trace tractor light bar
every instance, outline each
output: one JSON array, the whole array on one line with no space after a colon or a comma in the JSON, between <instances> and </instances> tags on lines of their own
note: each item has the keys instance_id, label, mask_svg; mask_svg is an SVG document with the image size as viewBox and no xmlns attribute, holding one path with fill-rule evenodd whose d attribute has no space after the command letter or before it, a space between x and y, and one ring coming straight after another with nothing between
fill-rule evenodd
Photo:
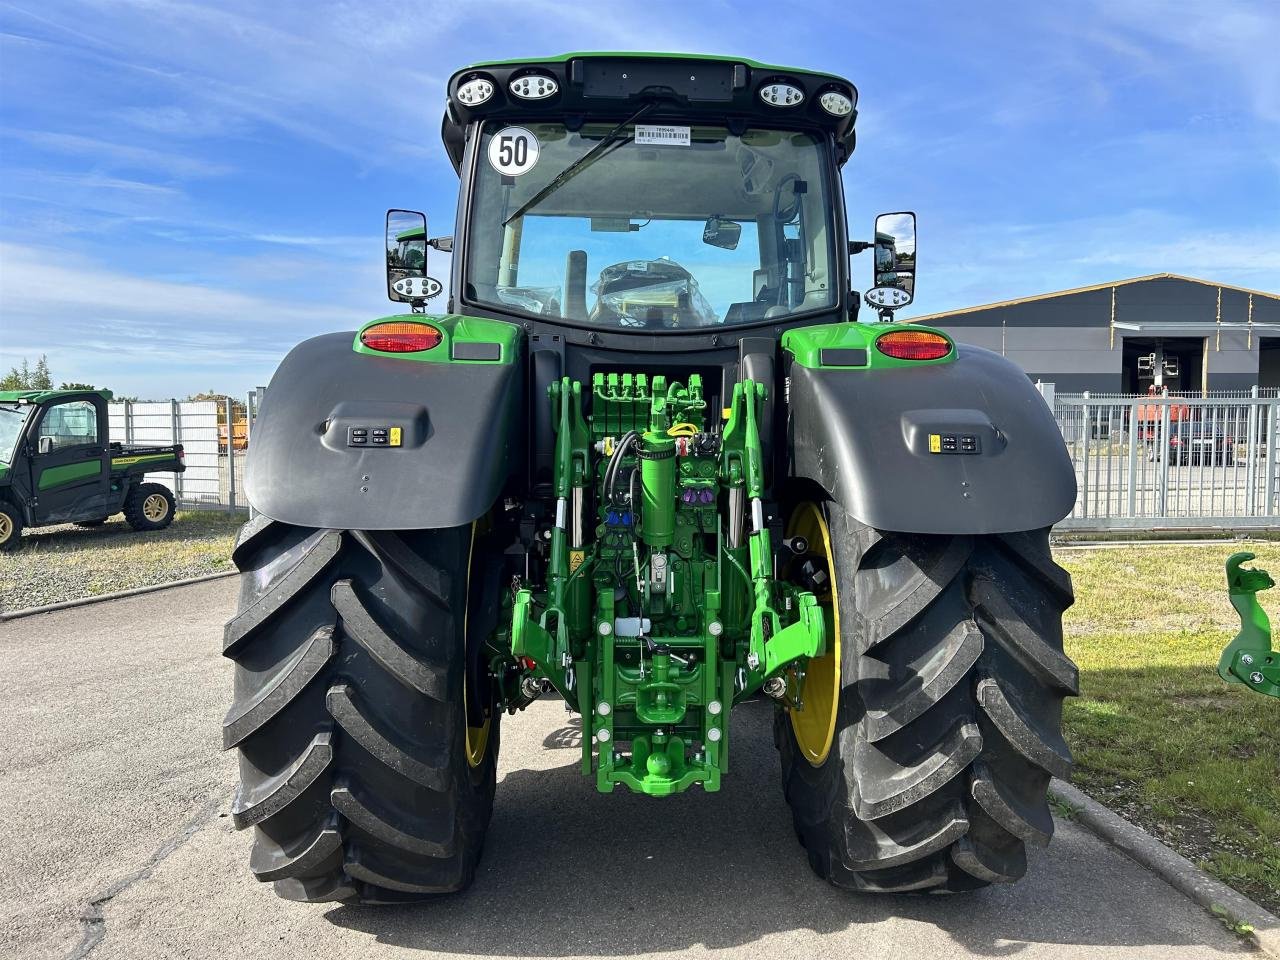
<instances>
[{"instance_id":1,"label":"tractor light bar","mask_svg":"<svg viewBox=\"0 0 1280 960\"><path fill-rule=\"evenodd\" d=\"M391 353L405 353L429 350L437 346L443 338L442 332L433 325L419 322L393 321L373 324L360 333L359 339L364 346L377 351Z\"/></svg>"},{"instance_id":2,"label":"tractor light bar","mask_svg":"<svg viewBox=\"0 0 1280 960\"><path fill-rule=\"evenodd\" d=\"M759 91L759 97L766 104L777 107L790 107L797 106L804 100L804 94L801 89L791 84L779 82L773 82L762 86Z\"/></svg>"},{"instance_id":3,"label":"tractor light bar","mask_svg":"<svg viewBox=\"0 0 1280 960\"><path fill-rule=\"evenodd\" d=\"M909 331L899 330L883 334L876 339L875 344L878 351L885 355L896 359L920 361L940 359L947 356L953 349L952 343L945 337L940 334L926 331Z\"/></svg>"},{"instance_id":4,"label":"tractor light bar","mask_svg":"<svg viewBox=\"0 0 1280 960\"><path fill-rule=\"evenodd\" d=\"M819 103L823 110L832 116L839 117L849 116L853 109L853 101L843 93L833 90L822 94L819 98Z\"/></svg>"},{"instance_id":5,"label":"tractor light bar","mask_svg":"<svg viewBox=\"0 0 1280 960\"><path fill-rule=\"evenodd\" d=\"M489 100L493 95L495 88L493 81L486 77L480 76L467 81L459 86L457 92L457 99L469 107L475 107Z\"/></svg>"},{"instance_id":6,"label":"tractor light bar","mask_svg":"<svg viewBox=\"0 0 1280 960\"><path fill-rule=\"evenodd\" d=\"M514 79L509 83L509 88L513 96L525 100L537 100L546 99L555 95L559 89L557 81L549 75L540 73L522 75Z\"/></svg>"}]
</instances>

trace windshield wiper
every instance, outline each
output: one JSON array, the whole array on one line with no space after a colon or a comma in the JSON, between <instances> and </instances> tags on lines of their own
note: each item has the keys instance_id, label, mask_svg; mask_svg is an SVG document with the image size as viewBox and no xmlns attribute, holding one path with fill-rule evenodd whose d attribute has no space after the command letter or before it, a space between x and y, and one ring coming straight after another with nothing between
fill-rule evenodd
<instances>
[{"instance_id":1,"label":"windshield wiper","mask_svg":"<svg viewBox=\"0 0 1280 960\"><path fill-rule=\"evenodd\" d=\"M586 153L573 162L559 173L545 186L502 222L504 227L522 215L575 176L602 155L604 151L619 140L624 129L642 117L656 105L657 101L649 101L630 117L620 123Z\"/></svg>"}]
</instances>

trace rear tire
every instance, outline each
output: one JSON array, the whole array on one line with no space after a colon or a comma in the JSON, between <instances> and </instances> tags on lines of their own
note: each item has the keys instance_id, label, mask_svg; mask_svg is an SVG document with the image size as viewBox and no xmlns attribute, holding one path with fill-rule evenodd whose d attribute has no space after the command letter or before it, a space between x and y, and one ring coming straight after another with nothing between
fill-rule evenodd
<instances>
[{"instance_id":1,"label":"rear tire","mask_svg":"<svg viewBox=\"0 0 1280 960\"><path fill-rule=\"evenodd\" d=\"M491 710L486 690L473 693L488 724L467 727L466 618L478 598L470 578L473 526L433 531L379 532L320 530L290 526L260 517L244 526L232 556L242 575L239 613L225 626L224 654L236 662L234 701L224 723L224 748L238 748L241 780L232 808L235 826L255 829L250 869L284 898L305 901L402 902L460 890L471 884L480 857L494 797L500 712Z\"/></svg>"},{"instance_id":2,"label":"rear tire","mask_svg":"<svg viewBox=\"0 0 1280 960\"><path fill-rule=\"evenodd\" d=\"M164 485L156 483L143 483L132 488L126 498L124 509L124 516L130 527L136 531L152 531L165 528L172 522L176 511L176 503L173 493Z\"/></svg>"},{"instance_id":3,"label":"rear tire","mask_svg":"<svg viewBox=\"0 0 1280 960\"><path fill-rule=\"evenodd\" d=\"M868 528L829 504L826 509L842 628L840 690L833 741L822 763L815 765L799 747L789 715L780 711L775 727L787 799L814 872L839 887L868 892L955 892L1019 879L1026 870L1025 843L1047 844L1054 828L1046 794L1051 776L1069 778L1072 758L1060 731L1062 697L1077 693L1077 668L1062 652L1061 615L1074 599L1069 575L1051 560L1047 530L983 537L892 534Z\"/></svg>"}]
</instances>

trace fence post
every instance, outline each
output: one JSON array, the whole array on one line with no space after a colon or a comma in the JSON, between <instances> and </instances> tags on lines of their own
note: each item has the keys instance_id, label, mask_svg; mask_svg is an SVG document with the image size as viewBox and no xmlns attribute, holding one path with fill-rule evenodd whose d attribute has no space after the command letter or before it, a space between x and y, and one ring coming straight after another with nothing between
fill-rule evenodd
<instances>
[{"instance_id":1,"label":"fence post","mask_svg":"<svg viewBox=\"0 0 1280 960\"><path fill-rule=\"evenodd\" d=\"M1245 514L1252 517L1256 515L1257 501L1256 491L1257 473L1258 416L1260 412L1260 406L1257 400L1259 388L1255 385L1251 391L1252 401L1249 406L1249 418L1247 424L1246 455L1246 485ZM1234 454L1239 438L1233 437L1233 462ZM1226 459L1224 451L1223 463L1225 468Z\"/></svg>"},{"instance_id":2,"label":"fence post","mask_svg":"<svg viewBox=\"0 0 1280 960\"><path fill-rule=\"evenodd\" d=\"M1263 492L1264 500L1262 508L1263 516L1272 516L1274 512L1275 486L1275 464L1277 413L1277 404L1275 400L1266 400L1266 418L1264 435L1259 438L1259 443L1265 443L1264 487Z\"/></svg>"},{"instance_id":3,"label":"fence post","mask_svg":"<svg viewBox=\"0 0 1280 960\"><path fill-rule=\"evenodd\" d=\"M1139 413L1138 401L1130 401L1128 417L1128 454L1127 473L1128 477L1127 504L1126 516L1132 518L1136 516L1137 454L1137 444L1139 428L1136 427Z\"/></svg>"},{"instance_id":4,"label":"fence post","mask_svg":"<svg viewBox=\"0 0 1280 960\"><path fill-rule=\"evenodd\" d=\"M1161 427L1158 439L1160 453L1159 458L1160 469L1157 502L1158 509L1157 516L1162 517L1167 516L1168 470L1171 453L1170 436L1169 432L1170 424L1170 401L1165 399L1160 401L1161 407ZM1181 458L1181 449L1177 454Z\"/></svg>"},{"instance_id":5,"label":"fence post","mask_svg":"<svg viewBox=\"0 0 1280 960\"><path fill-rule=\"evenodd\" d=\"M132 402L128 400L124 400L123 419L124 442L130 445L133 441L132 406Z\"/></svg>"},{"instance_id":6,"label":"fence post","mask_svg":"<svg viewBox=\"0 0 1280 960\"><path fill-rule=\"evenodd\" d=\"M252 429L255 412L255 403L256 405L255 391L251 389L245 394L246 420L246 447L251 440Z\"/></svg>"},{"instance_id":7,"label":"fence post","mask_svg":"<svg viewBox=\"0 0 1280 960\"><path fill-rule=\"evenodd\" d=\"M236 508L235 457L233 410L233 401L228 395L223 402L227 427L227 453L228 475L228 512L234 512Z\"/></svg>"},{"instance_id":8,"label":"fence post","mask_svg":"<svg viewBox=\"0 0 1280 960\"><path fill-rule=\"evenodd\" d=\"M171 399L170 403L171 409L171 443L175 445L181 443L180 416L181 418L179 403L176 399ZM174 473L175 498L178 502L182 502L182 473Z\"/></svg>"},{"instance_id":9,"label":"fence post","mask_svg":"<svg viewBox=\"0 0 1280 960\"><path fill-rule=\"evenodd\" d=\"M1085 518L1089 517L1089 453L1091 432L1090 427L1090 420L1089 391L1083 393L1084 401L1081 407L1081 423L1080 434L1081 438L1082 462L1081 516Z\"/></svg>"}]
</instances>

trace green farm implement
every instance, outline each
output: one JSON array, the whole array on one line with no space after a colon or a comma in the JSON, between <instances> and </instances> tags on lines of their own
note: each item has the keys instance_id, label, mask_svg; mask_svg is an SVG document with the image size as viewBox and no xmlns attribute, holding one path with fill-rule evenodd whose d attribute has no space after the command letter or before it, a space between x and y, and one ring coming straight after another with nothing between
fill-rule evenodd
<instances>
[{"instance_id":1,"label":"green farm implement","mask_svg":"<svg viewBox=\"0 0 1280 960\"><path fill-rule=\"evenodd\" d=\"M141 531L167 528L175 515L175 498L167 486L144 480L147 473L185 471L185 460L182 445L136 445L109 441L108 403L112 397L108 391L31 390L27 391L0 391L0 551L18 548L24 527L74 522L84 526L96 526L121 511L132 528Z\"/></svg>"},{"instance_id":2,"label":"green farm implement","mask_svg":"<svg viewBox=\"0 0 1280 960\"><path fill-rule=\"evenodd\" d=\"M290 899L388 903L462 889L472 882L494 801L500 724L541 697L557 697L582 718L581 770L603 794L621 789L653 797L736 789L730 766L732 709L752 698L772 705L783 787L812 869L839 887L868 892L967 890L1023 876L1027 844L1047 844L1054 827L1045 796L1051 776L1069 777L1072 759L1060 732L1061 699L1076 692L1077 670L1062 651L1061 614L1072 601L1071 579L1049 557L1048 532L1075 502L1074 472L1051 413L1020 369L994 353L956 343L943 331L892 319L915 296L915 215L882 214L869 241L848 237L839 172L853 151L857 91L835 75L715 57L603 53L474 65L450 78L442 140L462 183L454 236L430 237L421 213L389 211L386 238L388 295L409 311L299 343L276 371L255 425L246 488L257 513L234 547L242 594L223 644L237 671L223 744L240 752L234 823L255 833L250 869ZM451 294L441 311L427 312L444 285L425 274L428 249L452 252ZM850 258L873 249L873 288L854 291Z\"/></svg>"},{"instance_id":3,"label":"green farm implement","mask_svg":"<svg viewBox=\"0 0 1280 960\"><path fill-rule=\"evenodd\" d=\"M1257 593L1274 587L1275 581L1263 570L1242 566L1256 558L1252 552L1238 552L1226 561L1226 574L1230 599L1241 620L1241 630L1224 651L1218 664L1218 673L1226 682L1242 684L1255 691L1273 697L1280 697L1280 655L1272 650L1270 620L1257 599Z\"/></svg>"}]
</instances>

